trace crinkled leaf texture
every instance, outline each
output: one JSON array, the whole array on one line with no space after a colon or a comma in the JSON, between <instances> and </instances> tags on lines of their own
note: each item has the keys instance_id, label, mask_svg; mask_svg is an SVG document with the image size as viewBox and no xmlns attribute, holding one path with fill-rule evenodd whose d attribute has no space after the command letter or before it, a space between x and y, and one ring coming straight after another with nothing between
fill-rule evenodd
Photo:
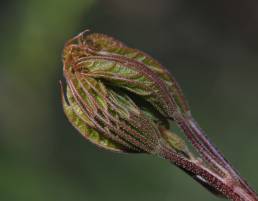
<instances>
[{"instance_id":1,"label":"crinkled leaf texture","mask_svg":"<svg viewBox=\"0 0 258 201\"><path fill-rule=\"evenodd\" d=\"M62 100L65 113L72 125L87 139L98 146L115 152L156 153L160 146L164 145L189 158L191 155L182 139L168 130L168 120L173 119L172 116L175 111L186 113L190 111L179 86L176 81L163 66L147 54L136 49L130 48L123 43L111 37L101 34L85 34L84 32L69 41L64 48L63 60L64 68L63 66L64 75L67 84L66 91L62 90Z\"/></svg>"}]
</instances>

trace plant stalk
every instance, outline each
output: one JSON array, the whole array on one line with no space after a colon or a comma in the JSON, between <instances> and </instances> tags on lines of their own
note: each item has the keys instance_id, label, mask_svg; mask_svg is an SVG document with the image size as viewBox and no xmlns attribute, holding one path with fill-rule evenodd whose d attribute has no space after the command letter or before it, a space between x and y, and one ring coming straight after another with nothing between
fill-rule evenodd
<instances>
[{"instance_id":1,"label":"plant stalk","mask_svg":"<svg viewBox=\"0 0 258 201\"><path fill-rule=\"evenodd\" d=\"M195 149L199 152L202 159L209 165L207 166L201 163L197 163L179 156L172 151L166 148L161 148L160 155L164 158L174 163L179 167L187 171L190 175L195 176L195 180L200 177L212 188L216 190L226 197L234 201L258 201L258 197L257 194L247 183L232 166L224 157L217 148L213 145L204 132L197 123L192 117L191 115L183 115L179 113L174 114L174 119L186 135L193 145ZM207 168L212 167L214 168Z\"/></svg>"}]
</instances>

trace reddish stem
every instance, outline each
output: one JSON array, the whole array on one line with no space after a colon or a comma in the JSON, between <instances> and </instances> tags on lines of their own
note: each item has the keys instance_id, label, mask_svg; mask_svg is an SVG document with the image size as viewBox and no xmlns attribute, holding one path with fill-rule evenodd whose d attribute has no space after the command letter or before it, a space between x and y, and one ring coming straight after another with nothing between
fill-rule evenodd
<instances>
[{"instance_id":1,"label":"reddish stem","mask_svg":"<svg viewBox=\"0 0 258 201\"><path fill-rule=\"evenodd\" d=\"M210 185L219 191L224 195L234 201L240 200L245 201L258 201L258 197L256 193L247 183L237 172L224 157L213 144L212 144L203 131L190 115L186 116L176 113L174 116L175 121L177 122L179 126L184 132L193 145L200 154L205 161L212 166L217 168L226 174L225 176L214 174L212 170L209 170L201 165L196 164L192 164L193 162L177 158L174 153L169 152L166 150L162 150L162 156L167 159L175 163L180 167L192 173L200 176L206 180Z\"/></svg>"}]
</instances>

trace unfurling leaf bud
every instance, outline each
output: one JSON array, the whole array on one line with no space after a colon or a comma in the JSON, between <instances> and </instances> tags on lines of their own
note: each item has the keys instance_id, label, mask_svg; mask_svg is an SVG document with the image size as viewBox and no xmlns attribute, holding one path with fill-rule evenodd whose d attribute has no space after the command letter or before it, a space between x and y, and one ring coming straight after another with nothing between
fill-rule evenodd
<instances>
[{"instance_id":1,"label":"unfurling leaf bud","mask_svg":"<svg viewBox=\"0 0 258 201\"><path fill-rule=\"evenodd\" d=\"M182 148L176 145L180 141L178 137L167 137L164 130L168 125L167 118L172 118L174 111L179 111L184 113L188 111L188 106L179 87L168 71L164 68L155 60L145 53L127 46L111 37L101 34L91 34L87 35L83 32L69 41L64 48L63 61L63 70L67 85L66 90L66 97L62 88L62 100L65 113L71 123L83 136L93 143L103 148L114 151L121 152L139 152L156 153L160 146L167 141L168 146L174 139L175 143L171 148L177 151ZM187 154L184 146L180 152Z\"/></svg>"}]
</instances>

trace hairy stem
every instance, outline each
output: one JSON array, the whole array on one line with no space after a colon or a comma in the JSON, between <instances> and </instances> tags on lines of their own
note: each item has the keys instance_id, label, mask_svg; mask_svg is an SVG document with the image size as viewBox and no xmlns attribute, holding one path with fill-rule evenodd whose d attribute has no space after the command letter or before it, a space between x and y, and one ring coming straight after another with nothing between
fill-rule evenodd
<instances>
[{"instance_id":1,"label":"hairy stem","mask_svg":"<svg viewBox=\"0 0 258 201\"><path fill-rule=\"evenodd\" d=\"M227 184L223 180L223 178L221 178L208 169L202 166L197 163L190 161L180 156L169 149L165 148L166 147L161 147L159 151L159 155L164 158L168 160L174 164L188 172L191 176L198 176L200 177L207 182L207 183L226 197L235 201L243 201L239 195Z\"/></svg>"},{"instance_id":2,"label":"hairy stem","mask_svg":"<svg viewBox=\"0 0 258 201\"><path fill-rule=\"evenodd\" d=\"M189 115L186 117L180 114L175 114L175 120L183 131L204 160L206 162L210 165L216 169L220 170L225 173L225 175L211 174L212 170L208 171L202 169L206 167L196 164L190 164L193 162L186 161L182 164L178 162L178 159L174 158L173 154L165 152L165 156L163 152L163 156L171 161L175 160L174 162L180 167L182 167L192 173L195 173L188 167L194 167L193 169L197 168L196 173L200 176L204 178L208 183L227 197L235 201L237 200L248 201L258 201L258 197L256 193L238 173L211 142L207 137L203 130L199 126L193 118Z\"/></svg>"}]
</instances>

